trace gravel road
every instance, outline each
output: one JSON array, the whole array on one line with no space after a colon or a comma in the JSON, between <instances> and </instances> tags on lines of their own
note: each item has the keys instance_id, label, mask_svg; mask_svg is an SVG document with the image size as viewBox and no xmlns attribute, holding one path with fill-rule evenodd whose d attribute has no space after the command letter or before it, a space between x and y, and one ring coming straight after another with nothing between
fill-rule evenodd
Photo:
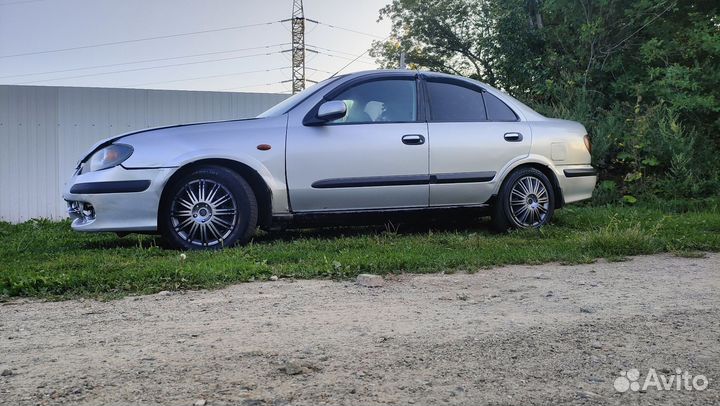
<instances>
[{"instance_id":1,"label":"gravel road","mask_svg":"<svg viewBox=\"0 0 720 406\"><path fill-rule=\"evenodd\" d=\"M682 258L666 255L635 257L628 261L570 266L555 264L503 267L469 273L393 276L380 288L367 288L351 282L315 280L246 283L220 290L168 293L104 302L89 300L54 302L19 300L0 305L0 403L10 405L60 404L301 405L587 404L720 404L720 254L708 254L703 258ZM669 379L677 369L708 378L706 390L657 390L617 392L613 386L622 371L639 370L641 386L650 368Z\"/></svg>"}]
</instances>

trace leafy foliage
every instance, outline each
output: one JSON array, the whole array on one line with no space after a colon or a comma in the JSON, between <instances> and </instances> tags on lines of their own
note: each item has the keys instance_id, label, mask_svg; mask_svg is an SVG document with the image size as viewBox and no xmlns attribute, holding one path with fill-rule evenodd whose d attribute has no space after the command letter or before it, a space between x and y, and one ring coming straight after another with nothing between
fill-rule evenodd
<instances>
[{"instance_id":1,"label":"leafy foliage","mask_svg":"<svg viewBox=\"0 0 720 406\"><path fill-rule=\"evenodd\" d=\"M413 0L395 0L380 11L380 18L392 20L393 33L389 40L375 43L371 53L386 67L396 67L400 50L404 50L409 66L469 76L505 90L544 113L583 122L591 132L594 145L593 163L600 168L603 178L614 181L622 194L654 194L684 197L717 194L720 189L718 154L720 150L720 4L714 0L441 0L428 2Z\"/></svg>"}]
</instances>

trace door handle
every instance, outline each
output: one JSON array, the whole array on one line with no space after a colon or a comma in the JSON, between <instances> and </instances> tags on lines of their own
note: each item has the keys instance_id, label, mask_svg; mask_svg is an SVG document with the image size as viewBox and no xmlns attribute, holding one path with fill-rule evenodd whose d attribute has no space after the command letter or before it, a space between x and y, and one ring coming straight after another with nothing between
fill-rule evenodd
<instances>
[{"instance_id":1,"label":"door handle","mask_svg":"<svg viewBox=\"0 0 720 406\"><path fill-rule=\"evenodd\" d=\"M523 136L521 133L515 132L509 132L504 134L504 139L509 142L519 142L523 140Z\"/></svg>"},{"instance_id":2,"label":"door handle","mask_svg":"<svg viewBox=\"0 0 720 406\"><path fill-rule=\"evenodd\" d=\"M404 135L402 138L402 142L407 145L420 145L424 144L425 140L425 136L418 134L407 134L409 135Z\"/></svg>"}]
</instances>

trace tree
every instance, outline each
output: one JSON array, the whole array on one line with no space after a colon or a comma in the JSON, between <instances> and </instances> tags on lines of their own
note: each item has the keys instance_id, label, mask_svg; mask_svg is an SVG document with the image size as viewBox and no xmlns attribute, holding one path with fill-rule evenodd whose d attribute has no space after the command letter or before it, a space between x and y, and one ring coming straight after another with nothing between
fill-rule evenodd
<instances>
[{"instance_id":1,"label":"tree","mask_svg":"<svg viewBox=\"0 0 720 406\"><path fill-rule=\"evenodd\" d=\"M487 1L447 0L442 1L395 0L380 11L380 19L389 18L392 22L391 40L376 42L370 54L379 60L382 66L389 68L397 67L397 56L402 49L411 66L469 76L499 86L514 86L516 81L510 80L509 73L518 79L522 68L516 65L514 55L520 52L530 52L540 47L533 40L534 27L528 24L527 16L516 12L520 8L524 8L525 0ZM506 35L502 42L499 35ZM532 0L533 5L538 1Z\"/></svg>"},{"instance_id":2,"label":"tree","mask_svg":"<svg viewBox=\"0 0 720 406\"><path fill-rule=\"evenodd\" d=\"M389 40L375 43L371 52L385 67L397 67L398 54L402 50L410 67L440 71L468 76L510 92L539 110L578 120L593 128L598 152L594 162L605 169L604 176L620 178L629 189L637 179L658 178L673 172L673 162L690 162L708 159L708 150L715 154L720 150L720 4L715 0L438 0L431 1L395 0L380 11L380 18L392 20L392 33ZM703 142L695 142L695 134L704 134ZM687 150L687 145L699 145L692 151ZM702 173L699 168L688 172Z\"/></svg>"}]
</instances>

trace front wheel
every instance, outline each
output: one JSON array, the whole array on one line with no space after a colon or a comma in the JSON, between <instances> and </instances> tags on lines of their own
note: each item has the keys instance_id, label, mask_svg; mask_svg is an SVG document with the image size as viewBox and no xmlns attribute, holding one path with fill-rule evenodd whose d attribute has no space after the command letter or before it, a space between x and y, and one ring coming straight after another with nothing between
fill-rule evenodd
<instances>
[{"instance_id":1,"label":"front wheel","mask_svg":"<svg viewBox=\"0 0 720 406\"><path fill-rule=\"evenodd\" d=\"M534 168L522 168L510 174L501 187L492 215L493 227L499 231L505 231L512 228L538 228L546 224L551 220L555 206L555 198L551 182L544 173Z\"/></svg>"},{"instance_id":2,"label":"front wheel","mask_svg":"<svg viewBox=\"0 0 720 406\"><path fill-rule=\"evenodd\" d=\"M160 208L159 221L160 231L171 247L179 249L216 249L246 243L252 236L256 228L258 213L256 198L251 187L240 175L224 167L208 166L195 169L169 185Z\"/></svg>"}]
</instances>

